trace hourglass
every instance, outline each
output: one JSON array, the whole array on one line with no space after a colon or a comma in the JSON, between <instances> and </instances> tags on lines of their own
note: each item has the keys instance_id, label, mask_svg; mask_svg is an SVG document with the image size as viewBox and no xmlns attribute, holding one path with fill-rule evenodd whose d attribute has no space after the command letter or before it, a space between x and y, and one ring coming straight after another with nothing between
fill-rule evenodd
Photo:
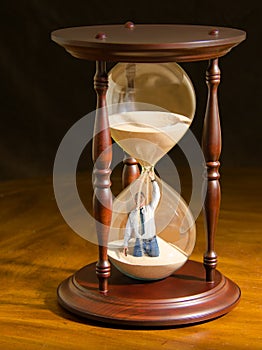
<instances>
[{"instance_id":1,"label":"hourglass","mask_svg":"<svg viewBox=\"0 0 262 350\"><path fill-rule=\"evenodd\" d=\"M223 56L245 39L245 32L235 29L185 25L134 25L131 21L123 25L92 26L61 29L52 33L52 39L77 58L96 61L95 89L97 94L97 106L93 140L94 216L98 241L98 261L85 266L61 283L58 288L58 300L61 306L76 314L89 319L120 325L150 326L183 325L214 319L230 311L240 300L240 290L236 284L217 270L217 255L215 251L215 233L218 219L220 200L219 171L219 159L221 148L221 136L218 107L217 90L220 80L219 57ZM195 93L189 78L177 62L209 60L206 76L208 96L203 132L202 146L207 168L207 191L203 208L206 236L206 250L202 263L188 259L195 245L196 230L193 217L187 205L178 193L154 173L154 167L181 138L189 127L195 112ZM124 190L113 200L111 191L110 168L112 157L111 136L125 153L123 176ZM106 62L118 62L107 75ZM140 174L138 161L142 169Z\"/></svg>"},{"instance_id":2,"label":"hourglass","mask_svg":"<svg viewBox=\"0 0 262 350\"><path fill-rule=\"evenodd\" d=\"M193 217L185 202L177 192L154 175L154 166L182 137L190 126L195 110L195 96L193 86L185 71L176 63L165 63L153 64L149 63L131 64L119 63L109 72L109 86L107 98L111 136L127 154L137 160L141 166L142 171L140 177L133 182L114 200L109 238L108 254L111 261L122 273L134 278L148 280L155 280L169 276L186 262L194 247L195 239L195 226Z\"/></svg>"}]
</instances>

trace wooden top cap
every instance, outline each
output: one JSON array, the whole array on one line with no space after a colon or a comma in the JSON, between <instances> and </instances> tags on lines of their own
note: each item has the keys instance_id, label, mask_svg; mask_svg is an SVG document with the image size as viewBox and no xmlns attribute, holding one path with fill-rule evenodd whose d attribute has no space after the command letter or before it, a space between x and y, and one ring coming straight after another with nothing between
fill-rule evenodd
<instances>
[{"instance_id":1,"label":"wooden top cap","mask_svg":"<svg viewBox=\"0 0 262 350\"><path fill-rule=\"evenodd\" d=\"M51 36L53 41L64 47L73 56L81 59L94 60L138 62L194 61L208 59L222 56L245 39L246 35L244 31L232 28L189 25L136 25L130 21L125 24L121 25L89 26L67 28L54 31Z\"/></svg>"}]
</instances>

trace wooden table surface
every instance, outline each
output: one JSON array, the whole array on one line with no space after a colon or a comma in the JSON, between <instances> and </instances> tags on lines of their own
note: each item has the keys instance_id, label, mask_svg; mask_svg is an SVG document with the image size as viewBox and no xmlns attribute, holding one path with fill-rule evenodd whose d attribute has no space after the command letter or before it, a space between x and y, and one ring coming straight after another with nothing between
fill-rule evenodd
<instances>
[{"instance_id":1,"label":"wooden table surface","mask_svg":"<svg viewBox=\"0 0 262 350\"><path fill-rule=\"evenodd\" d=\"M56 295L57 285L76 270L85 265L96 260L97 254L97 247L86 241L71 230L64 221L57 207L52 188L52 179L48 178L3 182L0 186L0 216L1 220L0 233L1 286L0 291L0 348L5 350L14 349L118 349L209 349L262 349L261 304L262 294L261 269L262 188L261 183L262 169L225 169L221 168L222 191L222 201L219 225L216 238L216 248L219 258L218 269L239 285L242 291L242 299L235 309L226 315L210 322L182 328L146 329L112 328L106 325L83 321L65 311L57 304ZM198 238L192 259L201 261L205 245L202 216L197 219ZM86 199L87 207L91 202L92 193L90 174L80 174L78 178L80 191ZM114 184L119 183L116 178Z\"/></svg>"}]
</instances>

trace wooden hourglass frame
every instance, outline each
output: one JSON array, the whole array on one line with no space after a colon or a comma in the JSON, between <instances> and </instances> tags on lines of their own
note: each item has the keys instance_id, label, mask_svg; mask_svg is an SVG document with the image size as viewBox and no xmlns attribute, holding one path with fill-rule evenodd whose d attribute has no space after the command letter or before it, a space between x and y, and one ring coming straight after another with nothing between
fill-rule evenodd
<instances>
[{"instance_id":1,"label":"wooden hourglass frame","mask_svg":"<svg viewBox=\"0 0 262 350\"><path fill-rule=\"evenodd\" d=\"M197 323L215 318L229 312L240 300L240 289L236 284L216 270L217 256L215 249L215 235L220 205L219 160L221 149L221 135L217 91L220 80L219 57L223 56L245 39L245 33L240 30L228 28L216 28L205 26L173 25L135 25L130 21L123 25L90 26L61 29L52 33L52 40L62 46L73 56L77 58L96 61L96 70L94 84L97 95L97 108L93 139L94 183L94 216L97 223L97 233L99 245L99 253L98 262L85 266L58 286L58 301L66 309L80 316L93 320L122 325L147 326L171 326ZM206 78L208 89L208 97L203 131L202 146L207 168L207 191L203 209L205 224L207 247L204 257L203 263L188 260L185 265L171 276L159 281L149 282L137 281L127 277L110 265L107 253L107 243L112 214L112 198L110 176L110 166L112 158L111 140L106 103L106 95L108 87L108 77L105 62L153 63L202 61L209 60ZM140 175L135 158L127 157L124 161L122 181L124 186L128 185ZM98 199L103 198L103 205Z\"/></svg>"}]
</instances>

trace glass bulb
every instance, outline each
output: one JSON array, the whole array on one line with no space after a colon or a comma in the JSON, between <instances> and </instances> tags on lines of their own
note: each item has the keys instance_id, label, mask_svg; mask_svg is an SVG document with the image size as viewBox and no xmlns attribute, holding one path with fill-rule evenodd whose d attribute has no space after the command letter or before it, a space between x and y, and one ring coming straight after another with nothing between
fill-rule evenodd
<instances>
[{"instance_id":1,"label":"glass bulb","mask_svg":"<svg viewBox=\"0 0 262 350\"><path fill-rule=\"evenodd\" d=\"M109 75L109 87L107 97L107 101L109 108L109 122L112 137L123 150L141 164L142 170L140 177L121 192L114 201L108 249L108 255L113 264L123 273L136 279L153 280L167 277L179 268L186 262L194 247L195 241L195 225L193 217L186 204L179 194L163 181L154 175L154 166L182 137L188 129L192 121L195 110L195 95L191 81L181 67L175 63L151 64L131 64L119 63L111 71Z\"/></svg>"}]
</instances>

